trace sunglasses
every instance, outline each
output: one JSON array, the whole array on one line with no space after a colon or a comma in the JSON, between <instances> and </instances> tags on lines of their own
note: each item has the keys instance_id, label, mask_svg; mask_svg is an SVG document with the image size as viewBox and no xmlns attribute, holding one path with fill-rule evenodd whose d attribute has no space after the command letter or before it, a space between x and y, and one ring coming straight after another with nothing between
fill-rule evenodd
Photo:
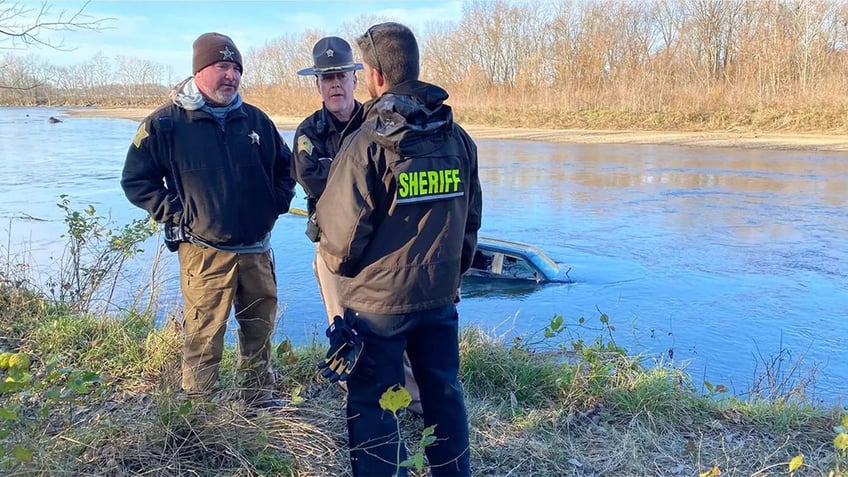
<instances>
[{"instance_id":1,"label":"sunglasses","mask_svg":"<svg viewBox=\"0 0 848 477\"><path fill-rule=\"evenodd\" d=\"M374 60L376 64L376 68L382 75L383 69L381 65L374 40L373 41L372 30L377 26L375 25L368 29L366 33L369 39L372 49L372 53Z\"/></svg>"}]
</instances>

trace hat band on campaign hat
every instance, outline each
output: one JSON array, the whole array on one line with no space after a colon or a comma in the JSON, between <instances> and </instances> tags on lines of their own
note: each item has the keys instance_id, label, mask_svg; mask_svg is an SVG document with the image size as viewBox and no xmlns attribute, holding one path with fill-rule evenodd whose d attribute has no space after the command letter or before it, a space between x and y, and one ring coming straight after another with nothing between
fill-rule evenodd
<instances>
[{"instance_id":1,"label":"hat band on campaign hat","mask_svg":"<svg viewBox=\"0 0 848 477\"><path fill-rule=\"evenodd\" d=\"M313 66L299 70L296 74L304 76L360 70L363 68L362 64L354 62L353 56L350 45L344 39L337 37L325 37L316 42L313 48Z\"/></svg>"}]
</instances>

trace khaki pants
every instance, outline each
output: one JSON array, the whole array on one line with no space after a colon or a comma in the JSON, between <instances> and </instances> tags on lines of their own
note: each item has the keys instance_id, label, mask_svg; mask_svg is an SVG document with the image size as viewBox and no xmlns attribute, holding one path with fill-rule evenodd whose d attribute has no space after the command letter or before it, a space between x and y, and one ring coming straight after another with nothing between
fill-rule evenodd
<instances>
[{"instance_id":1,"label":"khaki pants","mask_svg":"<svg viewBox=\"0 0 848 477\"><path fill-rule=\"evenodd\" d=\"M239 325L237 362L239 373L240 397L248 402L260 402L271 398L274 381L271 365L271 336L274 330L277 305L277 287L273 259L270 251L257 254L237 254L200 246L190 243L181 243L179 249L181 284L184 301L184 339L182 363L182 388L188 394L194 396L208 396L218 388L219 367L224 346L224 337L231 308L235 308L235 317Z\"/></svg>"},{"instance_id":2,"label":"khaki pants","mask_svg":"<svg viewBox=\"0 0 848 477\"><path fill-rule=\"evenodd\" d=\"M339 276L330 271L325 262L318 251L319 245L316 244L316 253L313 268L318 283L321 296L325 306L329 323L332 324L334 316L343 316L344 310L340 303L341 287L341 280ZM409 409L421 415L420 393L419 388L414 376L408 356L405 352L403 356L405 376L405 387L412 397L412 402L409 406Z\"/></svg>"}]
</instances>

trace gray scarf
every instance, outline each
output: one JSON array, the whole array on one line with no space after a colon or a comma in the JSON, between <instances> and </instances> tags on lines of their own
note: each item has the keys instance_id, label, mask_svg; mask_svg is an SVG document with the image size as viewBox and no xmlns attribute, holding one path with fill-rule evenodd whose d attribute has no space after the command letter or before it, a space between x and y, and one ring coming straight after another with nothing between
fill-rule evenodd
<instances>
[{"instance_id":1,"label":"gray scarf","mask_svg":"<svg viewBox=\"0 0 848 477\"><path fill-rule=\"evenodd\" d=\"M243 104L240 93L236 94L230 104L223 106L211 106L207 104L203 96L197 87L193 77L189 77L176 85L168 95L174 104L186 110L191 111L202 109L213 115L222 125L224 119L229 111L239 108Z\"/></svg>"}]
</instances>

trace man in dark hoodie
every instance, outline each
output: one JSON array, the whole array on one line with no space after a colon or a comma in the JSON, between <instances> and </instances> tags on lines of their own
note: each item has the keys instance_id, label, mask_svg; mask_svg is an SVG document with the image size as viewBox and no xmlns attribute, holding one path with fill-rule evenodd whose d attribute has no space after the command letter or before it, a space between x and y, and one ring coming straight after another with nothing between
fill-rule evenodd
<instances>
[{"instance_id":1,"label":"man in dark hoodie","mask_svg":"<svg viewBox=\"0 0 848 477\"><path fill-rule=\"evenodd\" d=\"M406 349L420 388L424 426L435 426L436 442L425 449L432 475L470 475L468 423L459 376L458 317L455 303L461 276L470 267L481 223L482 203L475 144L461 127L453 122L451 108L443 103L449 95L440 87L419 81L419 51L415 37L406 26L390 22L372 26L357 41L364 60L364 76L372 100L364 105L365 118L361 128L346 139L336 159L317 209L322 231L320 253L330 269L342 277L341 303L345 309L344 318L329 330L331 345L340 342L336 330L352 328L344 336L356 336L363 344L360 355L346 369L349 394L347 408L350 457L354 475L407 475L397 462L407 459L392 414L381 409L380 400L383 393L405 381L401 356Z\"/></svg>"},{"instance_id":2,"label":"man in dark hoodie","mask_svg":"<svg viewBox=\"0 0 848 477\"><path fill-rule=\"evenodd\" d=\"M294 137L293 176L306 192L307 212L309 220L305 234L314 242L319 242L320 225L317 221L316 205L325 187L331 164L340 147L343 138L359 128L363 119L362 104L354 99L354 90L357 85L356 71L362 69L362 64L354 62L352 50L348 42L338 37L330 36L319 39L313 47L313 66L299 70L298 75L314 75L316 87L322 98L322 108L303 120L296 130ZM340 281L338 276L329 271L317 249L313 267L330 324L336 316L342 316L343 310L340 301ZM413 399L408 409L418 414L422 413L418 388L406 354L404 354L404 364L406 387Z\"/></svg>"},{"instance_id":3,"label":"man in dark hoodie","mask_svg":"<svg viewBox=\"0 0 848 477\"><path fill-rule=\"evenodd\" d=\"M232 308L239 326L237 358L241 384L240 397L254 407L277 407L283 404L273 398L274 376L271 370L271 336L274 330L277 305L277 286L269 235L279 215L288 211L296 183L291 177L291 153L270 118L256 107L243 102L238 92L242 71L242 58L231 38L218 33L204 33L193 44L193 75L172 90L171 100L142 121L127 154L120 185L131 202L147 211L153 219L165 225L166 245L179 253L180 283L184 301L184 338L182 364L182 388L191 399L211 399L216 390L226 327Z\"/></svg>"}]
</instances>

